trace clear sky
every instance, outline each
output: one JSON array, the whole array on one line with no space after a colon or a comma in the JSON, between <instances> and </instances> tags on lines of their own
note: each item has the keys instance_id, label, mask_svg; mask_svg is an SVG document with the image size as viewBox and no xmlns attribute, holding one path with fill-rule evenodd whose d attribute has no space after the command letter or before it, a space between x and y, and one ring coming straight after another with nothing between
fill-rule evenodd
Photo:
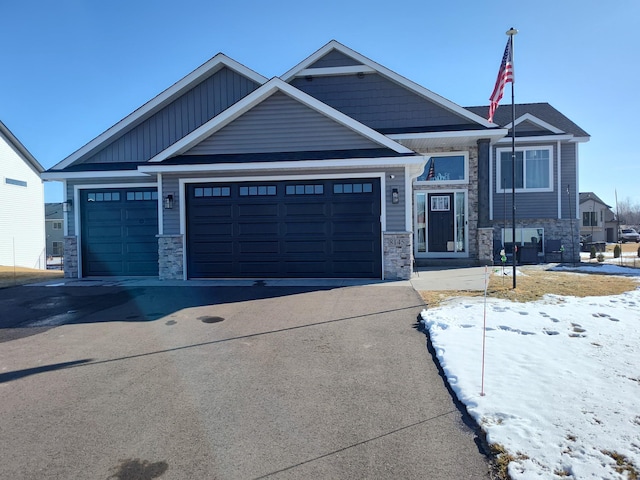
<instances>
[{"instance_id":1,"label":"clear sky","mask_svg":"<svg viewBox=\"0 0 640 480\"><path fill-rule=\"evenodd\" d=\"M549 102L590 134L591 140L580 147L580 191L593 191L614 208L616 189L618 198L640 203L640 154L635 150L636 117L640 107L638 84L640 69L640 2L633 0L606 2L599 0L539 0L535 2L459 0L436 2L424 0L395 1L325 0L320 2L181 0L111 0L103 3L90 0L26 0L5 2L2 8L2 74L0 78L0 118L45 168L50 168L219 52L270 78L281 74L333 39L462 106L487 105L507 39L505 31L512 26L521 31L515 38L516 103ZM46 201L62 201L62 190L58 182L45 186ZM501 108L508 108L509 99L505 97Z\"/></svg>"}]
</instances>

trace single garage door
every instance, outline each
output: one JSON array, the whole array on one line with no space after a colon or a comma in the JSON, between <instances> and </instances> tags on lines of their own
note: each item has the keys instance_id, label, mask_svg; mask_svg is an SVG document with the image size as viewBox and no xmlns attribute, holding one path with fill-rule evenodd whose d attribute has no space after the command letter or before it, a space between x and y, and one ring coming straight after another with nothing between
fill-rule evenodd
<instances>
[{"instance_id":1,"label":"single garage door","mask_svg":"<svg viewBox=\"0 0 640 480\"><path fill-rule=\"evenodd\" d=\"M84 276L158 276L158 244L156 236L158 232L157 193L156 188L125 188L121 189L81 190L81 234L82 271Z\"/></svg>"},{"instance_id":2,"label":"single garage door","mask_svg":"<svg viewBox=\"0 0 640 480\"><path fill-rule=\"evenodd\" d=\"M381 278L380 179L342 179L336 180L245 183L235 184L187 184L187 265L189 278L239 278L243 277L286 278L355 278Z\"/></svg>"}]
</instances>

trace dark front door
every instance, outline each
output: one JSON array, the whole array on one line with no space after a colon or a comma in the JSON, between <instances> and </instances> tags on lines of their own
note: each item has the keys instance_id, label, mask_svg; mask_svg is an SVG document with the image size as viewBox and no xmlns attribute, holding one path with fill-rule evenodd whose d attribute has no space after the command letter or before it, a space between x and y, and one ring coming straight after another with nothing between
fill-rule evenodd
<instances>
[{"instance_id":1,"label":"dark front door","mask_svg":"<svg viewBox=\"0 0 640 480\"><path fill-rule=\"evenodd\" d=\"M158 232L157 192L155 188L123 188L121 189L94 189L81 191L81 238L82 270L83 276L158 276L158 245L156 236Z\"/></svg>"},{"instance_id":2,"label":"dark front door","mask_svg":"<svg viewBox=\"0 0 640 480\"><path fill-rule=\"evenodd\" d=\"M429 214L428 223L428 232L429 252L446 252L454 250L454 206L452 193L442 194L435 194L428 194L428 202L427 206Z\"/></svg>"},{"instance_id":3,"label":"dark front door","mask_svg":"<svg viewBox=\"0 0 640 480\"><path fill-rule=\"evenodd\" d=\"M291 181L215 184L210 183L188 184L186 189L187 205L187 270L189 278L282 278L381 277L380 179L339 179L341 180Z\"/></svg>"}]
</instances>

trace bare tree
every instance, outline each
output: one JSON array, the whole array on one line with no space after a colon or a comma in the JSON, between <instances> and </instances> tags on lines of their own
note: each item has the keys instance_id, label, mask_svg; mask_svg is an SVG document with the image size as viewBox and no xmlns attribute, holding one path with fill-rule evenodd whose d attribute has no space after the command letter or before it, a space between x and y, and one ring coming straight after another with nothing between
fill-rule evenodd
<instances>
[{"instance_id":1,"label":"bare tree","mask_svg":"<svg viewBox=\"0 0 640 480\"><path fill-rule=\"evenodd\" d=\"M640 203L631 199L629 197L618 201L617 208L617 212L619 220L621 225L640 225Z\"/></svg>"}]
</instances>

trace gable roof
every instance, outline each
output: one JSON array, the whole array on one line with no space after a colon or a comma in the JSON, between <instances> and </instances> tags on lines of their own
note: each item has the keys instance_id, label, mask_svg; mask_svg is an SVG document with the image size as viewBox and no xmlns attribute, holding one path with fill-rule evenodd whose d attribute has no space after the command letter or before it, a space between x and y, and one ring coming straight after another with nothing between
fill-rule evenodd
<instances>
[{"instance_id":1,"label":"gable roof","mask_svg":"<svg viewBox=\"0 0 640 480\"><path fill-rule=\"evenodd\" d=\"M45 170L39 162L35 158L19 140L13 134L4 123L0 121L0 132L7 140L19 154L31 169L38 174L41 174Z\"/></svg>"},{"instance_id":2,"label":"gable roof","mask_svg":"<svg viewBox=\"0 0 640 480\"><path fill-rule=\"evenodd\" d=\"M581 204L590 200L591 200L604 206L610 209L611 207L604 202L593 192L580 192L579 195L579 203Z\"/></svg>"},{"instance_id":3,"label":"gable roof","mask_svg":"<svg viewBox=\"0 0 640 480\"><path fill-rule=\"evenodd\" d=\"M266 78L223 54L219 53L208 61L165 90L78 150L54 166L51 170L59 170L69 166L78 161L84 159L103 148L116 138L122 135L153 115L209 77L226 67L260 85L266 82Z\"/></svg>"},{"instance_id":4,"label":"gable roof","mask_svg":"<svg viewBox=\"0 0 640 480\"><path fill-rule=\"evenodd\" d=\"M483 117L470 110L464 108L379 64L334 40L331 41L281 76L285 82L290 82L297 77L337 75L350 73L359 74L376 73L389 80L438 105L458 115L464 119L485 128L494 128L498 126L491 123ZM332 62L332 66L340 62L344 65L325 67L320 61L330 55L337 57L336 53L341 54L341 61ZM353 59L351 66L344 58Z\"/></svg>"},{"instance_id":5,"label":"gable roof","mask_svg":"<svg viewBox=\"0 0 640 480\"><path fill-rule=\"evenodd\" d=\"M590 135L568 118L548 103L524 103L515 105L516 115L516 137L518 133L517 125L521 122L527 120L547 129L552 134L564 133L583 138L589 138ZM507 128L511 128L512 118L512 111L507 105L503 105L502 108L498 108L495 113L494 118L495 123ZM490 106L473 106L466 109L479 115L487 115Z\"/></svg>"},{"instance_id":6,"label":"gable roof","mask_svg":"<svg viewBox=\"0 0 640 480\"><path fill-rule=\"evenodd\" d=\"M276 93L281 92L304 105L329 118L341 125L383 147L397 153L406 154L413 154L414 152L396 142L334 109L279 79L276 76L232 106L201 126L149 160L149 163L161 162L170 158L184 154L203 141L231 123Z\"/></svg>"}]
</instances>

